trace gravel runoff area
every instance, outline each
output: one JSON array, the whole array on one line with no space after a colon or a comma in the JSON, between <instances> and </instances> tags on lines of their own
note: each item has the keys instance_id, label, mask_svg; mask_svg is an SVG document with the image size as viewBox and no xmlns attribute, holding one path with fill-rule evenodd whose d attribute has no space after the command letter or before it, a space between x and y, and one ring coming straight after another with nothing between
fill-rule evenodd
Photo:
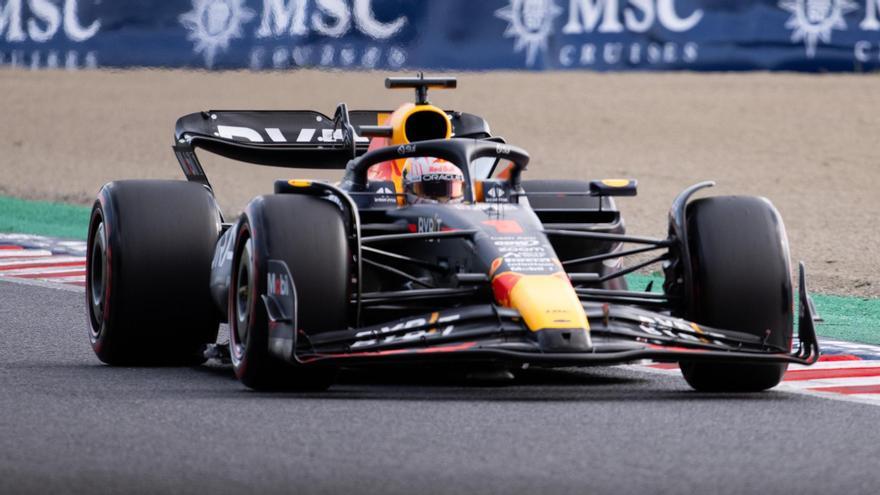
<instances>
[{"instance_id":1,"label":"gravel runoff area","mask_svg":"<svg viewBox=\"0 0 880 495\"><path fill-rule=\"evenodd\" d=\"M460 90L432 92L432 101L444 107L464 110L487 117L495 133L531 151L533 159L528 178L588 178L633 177L640 180L640 197L620 200L631 233L664 236L668 206L678 191L695 182L711 178L719 182L714 194L758 194L772 199L785 219L794 258L806 260L813 289L820 292L880 297L880 229L878 225L880 170L876 141L880 135L880 78L866 75L724 74L460 73ZM182 114L206 109L315 109L331 115L337 102L346 101L351 108L392 108L413 96L384 89L381 79L387 74L304 71L277 73L155 71L71 72L0 70L0 195L88 204L104 181L127 178L178 178L182 177L170 149L174 120ZM225 209L237 212L251 196L269 191L275 178L333 178L336 174L234 165L217 157L203 161Z\"/></svg>"}]
</instances>

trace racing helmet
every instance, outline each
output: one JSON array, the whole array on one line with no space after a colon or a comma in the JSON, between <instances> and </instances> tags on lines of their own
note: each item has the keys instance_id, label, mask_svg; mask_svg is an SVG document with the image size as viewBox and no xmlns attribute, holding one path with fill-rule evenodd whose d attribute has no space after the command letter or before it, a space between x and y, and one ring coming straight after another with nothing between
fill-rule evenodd
<instances>
[{"instance_id":1,"label":"racing helmet","mask_svg":"<svg viewBox=\"0 0 880 495\"><path fill-rule=\"evenodd\" d=\"M417 157L407 159L402 171L402 182L407 201L411 204L428 203L458 203L463 200L464 176L461 169L448 161L433 157Z\"/></svg>"}]
</instances>

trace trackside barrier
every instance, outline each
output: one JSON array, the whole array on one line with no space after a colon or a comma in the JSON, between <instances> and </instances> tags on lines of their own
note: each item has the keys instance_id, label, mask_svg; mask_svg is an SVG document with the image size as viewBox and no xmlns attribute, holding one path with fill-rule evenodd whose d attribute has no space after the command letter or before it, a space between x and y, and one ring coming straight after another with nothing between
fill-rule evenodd
<instances>
[{"instance_id":1,"label":"trackside barrier","mask_svg":"<svg viewBox=\"0 0 880 495\"><path fill-rule=\"evenodd\" d=\"M308 67L353 69L548 70L735 70L874 71L880 66L880 0L262 0L0 0L0 66L32 68L163 67L270 70Z\"/></svg>"}]
</instances>

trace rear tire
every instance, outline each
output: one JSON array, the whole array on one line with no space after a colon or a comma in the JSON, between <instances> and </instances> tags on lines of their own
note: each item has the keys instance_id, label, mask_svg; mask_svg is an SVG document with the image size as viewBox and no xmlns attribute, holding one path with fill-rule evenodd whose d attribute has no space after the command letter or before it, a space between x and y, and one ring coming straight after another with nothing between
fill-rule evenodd
<instances>
[{"instance_id":1,"label":"rear tire","mask_svg":"<svg viewBox=\"0 0 880 495\"><path fill-rule=\"evenodd\" d=\"M212 195L201 185L186 181L113 181L102 188L93 207L88 234L86 300L92 348L102 362L113 365L185 365L202 363L204 345L216 339L220 317L209 294L209 277L214 248L220 229L220 214Z\"/></svg>"},{"instance_id":2,"label":"rear tire","mask_svg":"<svg viewBox=\"0 0 880 495\"><path fill-rule=\"evenodd\" d=\"M733 330L768 338L768 344L790 350L793 330L793 299L788 245L783 222L778 212L767 199L743 196L727 196L699 199L689 204L687 211L687 233L694 280L692 313L684 315L692 321L721 329ZM750 392L763 391L779 384L787 368L787 364L770 364L682 362L680 366L685 379L695 390L717 392Z\"/></svg>"},{"instance_id":3,"label":"rear tire","mask_svg":"<svg viewBox=\"0 0 880 495\"><path fill-rule=\"evenodd\" d=\"M267 292L267 263L269 259L284 261L291 272L296 300L298 329L310 334L347 328L350 291L351 263L346 227L340 210L333 202L313 197L294 195L273 195L256 198L250 203L238 224L229 294L230 352L236 376L249 388L266 391L284 390L301 391L325 391L335 380L338 370L314 365L306 366L285 362L270 354L268 340L268 316L261 296Z\"/></svg>"}]
</instances>

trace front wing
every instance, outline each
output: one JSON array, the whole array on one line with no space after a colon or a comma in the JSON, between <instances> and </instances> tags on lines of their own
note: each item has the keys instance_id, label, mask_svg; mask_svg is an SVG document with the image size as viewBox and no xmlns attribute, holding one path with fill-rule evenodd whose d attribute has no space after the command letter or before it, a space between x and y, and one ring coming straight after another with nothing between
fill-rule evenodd
<instances>
[{"instance_id":1,"label":"front wing","mask_svg":"<svg viewBox=\"0 0 880 495\"><path fill-rule=\"evenodd\" d=\"M819 359L820 351L813 322L818 319L804 285L804 277L801 271L799 329L797 343L791 350L767 345L766 339L750 334L701 326L691 322L638 308L605 304L583 303L590 325L591 344L586 348L575 352L547 352L523 322L517 311L489 304L471 306L435 312L370 327L330 332L310 336L302 332L283 332L295 328L279 302L267 301L267 305L276 309L269 314L272 321L270 337L276 330L294 338L286 340L286 359L305 365L356 366L378 364L424 362L491 362L548 367L572 367L616 364L648 359L663 362L694 361L813 364Z\"/></svg>"}]
</instances>

